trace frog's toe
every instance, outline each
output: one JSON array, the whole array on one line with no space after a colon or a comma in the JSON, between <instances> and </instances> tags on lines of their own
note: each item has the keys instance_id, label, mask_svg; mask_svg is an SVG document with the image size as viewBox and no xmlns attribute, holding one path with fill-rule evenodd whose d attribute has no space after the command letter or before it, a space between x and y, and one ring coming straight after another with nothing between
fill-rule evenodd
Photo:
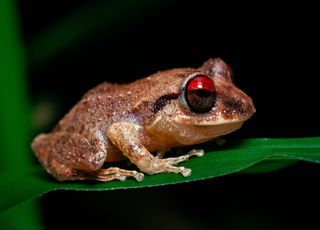
<instances>
[{"instance_id":1,"label":"frog's toe","mask_svg":"<svg viewBox=\"0 0 320 230\"><path fill-rule=\"evenodd\" d=\"M180 167L181 170L181 174L185 177L187 177L191 175L192 171L192 170L188 168Z\"/></svg>"},{"instance_id":2,"label":"frog's toe","mask_svg":"<svg viewBox=\"0 0 320 230\"><path fill-rule=\"evenodd\" d=\"M195 156L202 157L204 154L204 150L202 149L195 149L191 150L188 154L187 152L187 156L192 157L190 156Z\"/></svg>"},{"instance_id":3,"label":"frog's toe","mask_svg":"<svg viewBox=\"0 0 320 230\"><path fill-rule=\"evenodd\" d=\"M141 182L144 178L144 174L142 173L136 172L138 171L133 171L133 176L137 181Z\"/></svg>"},{"instance_id":4,"label":"frog's toe","mask_svg":"<svg viewBox=\"0 0 320 230\"><path fill-rule=\"evenodd\" d=\"M86 176L82 179L94 180L106 182L107 181L115 180L124 181L129 177L133 177L138 181L142 181L144 177L144 173L140 173L134 170L127 170L121 169L117 167L109 167L111 168L101 169L97 170L99 171L94 171L89 173L85 173Z\"/></svg>"},{"instance_id":5,"label":"frog's toe","mask_svg":"<svg viewBox=\"0 0 320 230\"><path fill-rule=\"evenodd\" d=\"M162 159L161 160L168 163L172 165L176 165L182 162L187 161L190 157L195 156L196 156L200 157L204 155L204 150L202 149L194 149L192 150L186 154L181 156L168 158Z\"/></svg>"},{"instance_id":6,"label":"frog's toe","mask_svg":"<svg viewBox=\"0 0 320 230\"><path fill-rule=\"evenodd\" d=\"M127 177L127 176L120 175L122 176L118 175L117 174L117 178L118 180L124 182L122 181L126 181Z\"/></svg>"}]
</instances>

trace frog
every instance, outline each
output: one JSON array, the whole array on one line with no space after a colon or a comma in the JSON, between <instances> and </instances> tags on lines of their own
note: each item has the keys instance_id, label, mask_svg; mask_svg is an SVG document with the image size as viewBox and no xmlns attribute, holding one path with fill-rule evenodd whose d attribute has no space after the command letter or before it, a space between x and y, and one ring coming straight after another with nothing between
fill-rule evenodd
<instances>
[{"instance_id":1,"label":"frog","mask_svg":"<svg viewBox=\"0 0 320 230\"><path fill-rule=\"evenodd\" d=\"M87 92L62 118L55 126L50 133L41 133L33 139L31 147L37 158L46 171L59 181L90 180L105 182L115 180L125 181L129 176L138 181L143 181L145 174L150 175L161 173L176 173L186 177L191 175L192 169L180 166L179 163L186 161L191 157L204 155L204 149L194 149L185 154L166 158L165 153L174 148L190 146L209 141L238 130L256 111L251 98L234 84L232 70L221 58L210 58L198 68L176 68L159 71L147 77L124 84L103 82ZM128 159L131 164L136 166L135 170L118 167L111 165Z\"/></svg>"}]
</instances>

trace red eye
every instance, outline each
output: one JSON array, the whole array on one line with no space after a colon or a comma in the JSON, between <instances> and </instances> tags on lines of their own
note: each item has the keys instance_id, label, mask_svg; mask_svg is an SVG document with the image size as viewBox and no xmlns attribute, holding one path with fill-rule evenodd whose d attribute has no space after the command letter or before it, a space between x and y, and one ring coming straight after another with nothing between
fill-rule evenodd
<instances>
[{"instance_id":1,"label":"red eye","mask_svg":"<svg viewBox=\"0 0 320 230\"><path fill-rule=\"evenodd\" d=\"M208 112L211 110L215 103L216 99L216 94L215 87L214 83L212 79L205 75L199 75L190 79L187 83L186 88L184 94L188 106L190 107L191 111L198 113L203 113Z\"/></svg>"}]
</instances>

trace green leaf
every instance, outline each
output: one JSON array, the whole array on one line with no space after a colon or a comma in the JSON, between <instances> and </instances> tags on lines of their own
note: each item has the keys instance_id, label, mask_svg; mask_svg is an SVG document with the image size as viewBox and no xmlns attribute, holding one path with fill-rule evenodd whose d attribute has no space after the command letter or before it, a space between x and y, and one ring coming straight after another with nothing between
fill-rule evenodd
<instances>
[{"instance_id":1,"label":"green leaf","mask_svg":"<svg viewBox=\"0 0 320 230\"><path fill-rule=\"evenodd\" d=\"M245 174L249 174L266 173L280 170L288 167L296 163L298 161L296 160L286 160L288 159L282 160L278 158L272 158L274 159L269 159L258 163L252 166L241 171L241 173Z\"/></svg>"},{"instance_id":2,"label":"green leaf","mask_svg":"<svg viewBox=\"0 0 320 230\"><path fill-rule=\"evenodd\" d=\"M284 160L302 160L316 163L320 163L320 137L315 137L311 138L306 138L270 139L266 138L262 139L249 139L234 141L230 141L222 147L215 147L209 151L202 157L196 157L191 159L187 162L180 164L192 169L192 176L184 178L180 175L172 174L161 174L150 176L145 176L144 181L138 182L130 178L124 182L117 181L105 182L58 182L53 179L42 169L40 165L30 165L30 169L27 173L19 174L5 174L1 175L0 188L0 210L4 210L53 190L65 189L66 190L110 190L119 189L138 188L171 184L194 181L199 180L217 177L241 171L259 162L270 159L283 161ZM213 148L207 145L207 147Z\"/></svg>"}]
</instances>

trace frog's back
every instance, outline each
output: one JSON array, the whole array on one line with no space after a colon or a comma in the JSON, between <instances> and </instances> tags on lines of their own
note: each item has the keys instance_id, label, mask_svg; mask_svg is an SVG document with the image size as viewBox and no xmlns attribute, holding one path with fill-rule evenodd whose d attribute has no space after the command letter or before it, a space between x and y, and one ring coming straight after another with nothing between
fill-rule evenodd
<instances>
[{"instance_id":1,"label":"frog's back","mask_svg":"<svg viewBox=\"0 0 320 230\"><path fill-rule=\"evenodd\" d=\"M181 82L181 78L185 77L186 73L192 71L192 69L182 68L180 69L175 69L159 72L148 77L133 82L128 84L116 84L104 82L95 87L87 92L82 98L58 123L54 130L57 131L65 131L82 133L84 130L93 129L99 126L103 126L105 129L116 121L130 120L132 122L142 123L152 121L152 112L155 101L162 96L167 94L178 93Z\"/></svg>"}]
</instances>

